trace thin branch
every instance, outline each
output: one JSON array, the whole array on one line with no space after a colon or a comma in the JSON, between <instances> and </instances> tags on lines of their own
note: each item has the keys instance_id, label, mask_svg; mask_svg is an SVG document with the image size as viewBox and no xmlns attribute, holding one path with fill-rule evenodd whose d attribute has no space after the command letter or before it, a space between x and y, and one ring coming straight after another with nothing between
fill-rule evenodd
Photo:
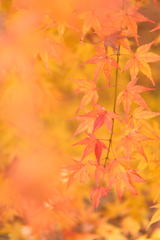
<instances>
[{"instance_id":1,"label":"thin branch","mask_svg":"<svg viewBox=\"0 0 160 240\"><path fill-rule=\"evenodd\" d=\"M118 87L118 80L119 72L119 68L117 67L116 69L115 83L114 94L113 112L116 113L116 107ZM109 141L108 139L109 143L107 153L104 164L104 167L106 167L107 161L109 158L109 156L111 148L112 141L113 137L114 129L115 120L113 117L112 122L112 126ZM117 66L118 66L119 65L120 51L120 47L119 45L117 52Z\"/></svg>"}]
</instances>

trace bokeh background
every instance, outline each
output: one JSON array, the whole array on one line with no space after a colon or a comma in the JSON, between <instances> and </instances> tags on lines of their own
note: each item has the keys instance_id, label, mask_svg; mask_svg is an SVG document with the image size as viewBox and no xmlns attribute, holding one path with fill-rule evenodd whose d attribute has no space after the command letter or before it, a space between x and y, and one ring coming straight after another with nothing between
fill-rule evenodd
<instances>
[{"instance_id":1,"label":"bokeh background","mask_svg":"<svg viewBox=\"0 0 160 240\"><path fill-rule=\"evenodd\" d=\"M85 184L75 181L70 188L66 187L67 176L63 169L81 154L82 148L72 147L75 140L73 135L77 127L76 112L81 96L76 94L77 83L75 79L86 79L93 75L94 65L84 65L82 64L95 54L93 43L98 40L91 31L84 35L81 42L81 34L77 26L82 26L81 21L77 23L75 19L76 12L72 13L75 6L85 9L88 4L84 1L62 0L47 1L39 0L0 0L0 6L0 217L0 239L23 240L64 240L89 240L93 239L100 240L151 240L160 240L160 226L158 222L147 228L155 209L150 207L160 198L160 176L159 141L156 142L147 149L148 163L139 164L139 168L146 182L137 187L140 193L136 196L127 193L121 201L112 192L103 200L98 209L94 210L90 200L90 188L94 183L89 179ZM160 63L155 63L151 65L156 84L155 90L143 96L152 110L159 113L160 99ZM160 32L149 32L155 25L151 23L140 23L138 32L140 37L140 44L144 44L156 39L152 51L160 55ZM99 88L100 102L111 110L113 102L113 96L112 91L106 89L106 78L100 74L99 81ZM151 1L137 1L142 6L141 11L144 15L158 23L160 19L160 8ZM160 132L159 117L150 123L158 136ZM129 79L129 73L125 72L123 76L124 81L120 84L119 89L126 85ZM150 88L149 82L141 73L140 82ZM95 0L95 7L100 3ZM156 220L160 220L159 213ZM153 158L152 152L156 153Z\"/></svg>"}]
</instances>

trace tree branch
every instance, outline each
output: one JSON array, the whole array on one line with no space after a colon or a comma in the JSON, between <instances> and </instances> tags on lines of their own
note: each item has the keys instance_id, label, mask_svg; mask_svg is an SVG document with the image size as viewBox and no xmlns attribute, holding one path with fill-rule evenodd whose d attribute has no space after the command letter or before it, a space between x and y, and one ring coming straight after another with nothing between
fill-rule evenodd
<instances>
[{"instance_id":1,"label":"tree branch","mask_svg":"<svg viewBox=\"0 0 160 240\"><path fill-rule=\"evenodd\" d=\"M117 64L116 72L115 81L114 96L113 111L115 114L116 112L116 105L117 99L118 81L119 71L118 64L119 66L120 50L120 45L117 50L117 62L116 60ZM109 140L109 143L106 157L105 158L104 167L106 167L107 161L109 159L109 155L110 153L111 147L113 136L114 130L115 120L113 117L112 122L112 126L110 136L108 142Z\"/></svg>"}]
</instances>

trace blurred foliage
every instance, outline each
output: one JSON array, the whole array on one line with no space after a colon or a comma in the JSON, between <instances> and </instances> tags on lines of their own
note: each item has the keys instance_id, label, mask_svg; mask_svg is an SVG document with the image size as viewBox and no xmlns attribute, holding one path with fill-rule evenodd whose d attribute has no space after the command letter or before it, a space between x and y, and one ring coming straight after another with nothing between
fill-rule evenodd
<instances>
[{"instance_id":1,"label":"blurred foliage","mask_svg":"<svg viewBox=\"0 0 160 240\"><path fill-rule=\"evenodd\" d=\"M1 192L0 197L0 239L5 240L104 240L160 240L160 227L159 222L147 227L151 218L155 212L154 203L160 201L160 161L159 156L160 142L158 141L146 151L148 162L144 162L140 155L138 164L138 168L146 182L136 186L139 193L136 197L127 192L120 201L112 191L107 197L102 199L100 206L95 211L92 207L89 192L90 187L95 184L89 179L86 184L76 182L67 189L66 184L66 176L62 169L72 162L73 156L79 156L81 152L81 147L75 148L71 145L75 142L73 134L77 126L74 116L81 96L75 94L76 84L75 79L89 79L95 71L93 65L88 65L84 67L83 63L92 57L96 53L92 43L97 42L97 37L91 30L84 34L84 40L80 41L81 35L77 27L81 27L81 18L77 24L71 13L76 1L70 0L41 1L31 0L0 0L0 63L1 67L0 74L0 185ZM148 32L156 25L149 23L139 23L140 44L144 44L156 39L155 44L152 49L155 53L160 54L160 32ZM155 91L143 95L153 111L159 111L160 97L159 93L160 83L159 79L160 69L159 63L152 64L152 70L156 85ZM100 97L100 102L110 110L113 104L113 94L110 89L105 90L106 80L104 75L100 73L98 90ZM141 12L154 21L160 22L160 9L149 0L137 1L141 6ZM158 137L160 133L159 117L151 121L152 126ZM119 75L124 78L119 87L120 91L127 84L129 77L128 72ZM150 86L143 74L140 78L140 83ZM81 7L85 7L85 1L81 1ZM159 211L155 220L160 220ZM122 62L126 60L124 55Z\"/></svg>"}]
</instances>

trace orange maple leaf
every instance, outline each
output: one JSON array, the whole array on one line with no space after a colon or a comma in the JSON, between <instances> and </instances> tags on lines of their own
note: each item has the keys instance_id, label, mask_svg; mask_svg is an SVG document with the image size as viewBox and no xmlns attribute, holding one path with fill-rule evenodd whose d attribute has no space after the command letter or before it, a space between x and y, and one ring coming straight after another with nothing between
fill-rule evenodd
<instances>
[{"instance_id":1,"label":"orange maple leaf","mask_svg":"<svg viewBox=\"0 0 160 240\"><path fill-rule=\"evenodd\" d=\"M79 178L80 182L85 182L83 181L87 179L87 172L86 165L84 164L80 161L74 160L74 164L70 165L66 167L62 170L62 175L64 174L66 178L64 178L68 181L67 182L68 187L75 179L75 178Z\"/></svg>"},{"instance_id":2,"label":"orange maple leaf","mask_svg":"<svg viewBox=\"0 0 160 240\"><path fill-rule=\"evenodd\" d=\"M137 108L136 107L132 113L129 114L131 115L125 114L124 119L120 119L122 120L123 123L123 121L128 124L131 128L134 128L136 126L141 126L143 122L143 126L147 124L146 120L144 123L144 120L153 118L159 116L160 114L159 112L155 112L148 110L144 110L144 108L140 107Z\"/></svg>"},{"instance_id":3,"label":"orange maple leaf","mask_svg":"<svg viewBox=\"0 0 160 240\"><path fill-rule=\"evenodd\" d=\"M113 159L109 164L108 169L107 167L108 175L108 186L109 188L114 187L119 198L120 198L123 196L125 188L126 189L128 189L132 194L136 195L137 193L137 192L133 184L135 183L133 182L142 182L144 181L142 177L133 169L126 169L123 165L118 162L120 161Z\"/></svg>"},{"instance_id":4,"label":"orange maple leaf","mask_svg":"<svg viewBox=\"0 0 160 240\"><path fill-rule=\"evenodd\" d=\"M133 79L137 77L137 76L140 71L149 78L153 85L155 85L155 83L153 79L151 69L148 63L159 61L160 61L160 56L154 53L149 51L153 43L152 41L151 43L142 45L138 48L137 48L136 52L131 54L131 60L130 58L126 64L125 69L126 70L130 69L130 74Z\"/></svg>"},{"instance_id":5,"label":"orange maple leaf","mask_svg":"<svg viewBox=\"0 0 160 240\"><path fill-rule=\"evenodd\" d=\"M153 23L155 22L147 18L140 13L138 12L138 8L136 7L130 7L132 8L125 9L120 12L121 16L122 27L125 29L126 28L125 32L126 32L128 36L133 36L135 39L138 44L138 36L137 32L138 30L137 23L140 22L149 22Z\"/></svg>"},{"instance_id":6,"label":"orange maple leaf","mask_svg":"<svg viewBox=\"0 0 160 240\"><path fill-rule=\"evenodd\" d=\"M148 107L146 103L142 97L141 97L140 93L153 90L153 88L147 88L143 86L139 85L136 85L136 79L135 79L131 81L130 81L127 86L125 90L121 92L120 93L117 99L117 103L118 105L122 103L123 105L124 111L128 114L130 110L131 106L132 103L134 102L143 108L148 109Z\"/></svg>"},{"instance_id":7,"label":"orange maple leaf","mask_svg":"<svg viewBox=\"0 0 160 240\"><path fill-rule=\"evenodd\" d=\"M90 59L83 63L86 64L96 64L96 68L94 76L94 78L96 81L98 77L101 72L103 72L108 80L110 78L113 66L115 68L119 68L118 64L117 64L115 59L109 56L108 57L105 49L104 46L102 48L98 49L98 55L94 56ZM104 45L110 44L111 46L117 48L114 46L116 46L114 42L116 40L109 40L109 38L106 38L105 42L104 40ZM110 85L110 82L107 84Z\"/></svg>"},{"instance_id":8,"label":"orange maple leaf","mask_svg":"<svg viewBox=\"0 0 160 240\"><path fill-rule=\"evenodd\" d=\"M136 119L140 120L141 119L148 119L153 118L160 115L160 114L159 112L155 112L144 110L143 108L139 107L140 108L136 108L132 114L133 118Z\"/></svg>"},{"instance_id":9,"label":"orange maple leaf","mask_svg":"<svg viewBox=\"0 0 160 240\"><path fill-rule=\"evenodd\" d=\"M78 111L87 105L91 103L96 104L98 100L98 96L97 89L95 81L91 80L77 79L76 80L77 84L79 85L77 89L76 88L76 93L84 93L84 95L81 100L80 105L77 111Z\"/></svg>"},{"instance_id":10,"label":"orange maple leaf","mask_svg":"<svg viewBox=\"0 0 160 240\"><path fill-rule=\"evenodd\" d=\"M148 137L141 133L139 129L138 128L134 128L132 129L131 129L127 132L125 132L120 141L119 146L119 147L123 147L125 152L127 150L128 157L129 155L130 157L132 152L133 153L134 151L138 153L144 157L146 161L148 161L142 144L143 144L144 141L152 140L152 139Z\"/></svg>"},{"instance_id":11,"label":"orange maple leaf","mask_svg":"<svg viewBox=\"0 0 160 240\"><path fill-rule=\"evenodd\" d=\"M96 157L98 163L100 160L100 159L102 152L103 149L106 149L106 147L104 143L98 139L96 139L96 137L92 134L88 134L88 137L74 144L75 145L86 145L86 146L83 153L81 160L82 158L82 160L92 152L94 152Z\"/></svg>"},{"instance_id":12,"label":"orange maple leaf","mask_svg":"<svg viewBox=\"0 0 160 240\"><path fill-rule=\"evenodd\" d=\"M119 198L121 198L122 197L124 193L124 189L127 188L133 195L137 195L137 192L133 184L135 182L144 182L144 180L135 170L132 169L119 173L119 177L117 174L116 189L116 191Z\"/></svg>"}]
</instances>

